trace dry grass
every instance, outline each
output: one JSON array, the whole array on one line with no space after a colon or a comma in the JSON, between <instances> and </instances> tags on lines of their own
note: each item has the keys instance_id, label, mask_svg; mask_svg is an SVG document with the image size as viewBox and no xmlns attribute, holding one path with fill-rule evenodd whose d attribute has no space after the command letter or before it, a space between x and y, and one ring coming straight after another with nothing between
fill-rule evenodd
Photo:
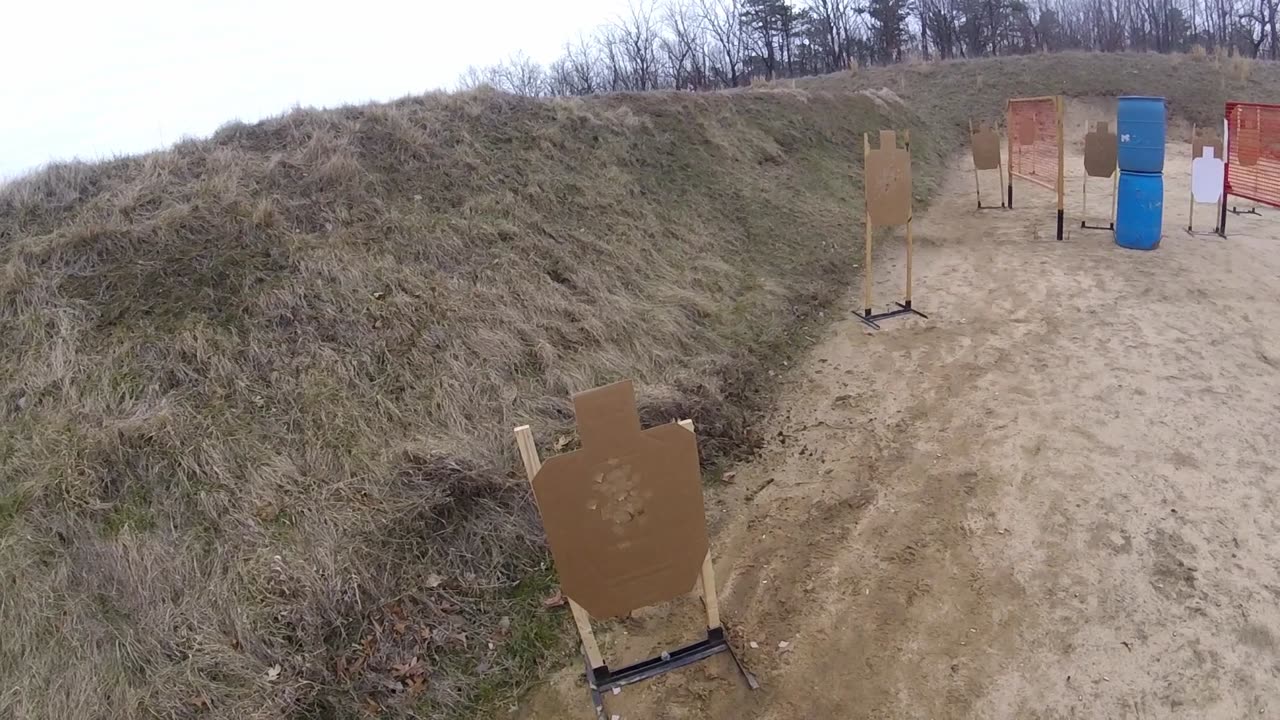
<instances>
[{"instance_id":1,"label":"dry grass","mask_svg":"<svg viewBox=\"0 0 1280 720\"><path fill-rule=\"evenodd\" d=\"M1234 79L1238 81L1243 81L1248 79L1252 71L1254 62L1251 58L1237 55L1231 58L1230 63L1231 74Z\"/></svg>"},{"instance_id":2,"label":"dry grass","mask_svg":"<svg viewBox=\"0 0 1280 720\"><path fill-rule=\"evenodd\" d=\"M521 682L559 641L558 618L539 609L552 583L509 431L530 421L544 441L570 429L569 393L626 376L641 382L648 421L695 417L709 463L751 450L750 413L767 369L803 319L833 297L851 271L853 133L870 118L871 102L787 93L679 94L539 102L487 93L429 97L330 112L299 112L150 155L95 165L60 165L5 188L0 204L0 614L0 717L346 717L376 703L391 714L441 716L507 690L491 679L509 670Z\"/></svg>"},{"instance_id":3,"label":"dry grass","mask_svg":"<svg viewBox=\"0 0 1280 720\"><path fill-rule=\"evenodd\" d=\"M0 190L0 657L0 718L280 717L453 716L505 700L561 645L561 620L539 608L553 584L509 431L530 422L544 444L570 430L569 393L626 376L639 381L647 421L694 417L709 465L752 449L752 415L767 397L768 370L799 345L798 332L851 281L856 257L861 132L885 125L913 129L918 194L927 196L942 164L962 140L967 116L994 116L1008 94L1166 92L1178 112L1211 115L1222 80L1206 62L1175 79L1161 56L1057 56L929 65L928 71L872 69L806 81L784 90L610 96L585 100L534 101L481 92L322 112L302 111L150 155L102 163L57 165ZM1271 90L1277 73L1262 63L1240 90Z\"/></svg>"}]
</instances>

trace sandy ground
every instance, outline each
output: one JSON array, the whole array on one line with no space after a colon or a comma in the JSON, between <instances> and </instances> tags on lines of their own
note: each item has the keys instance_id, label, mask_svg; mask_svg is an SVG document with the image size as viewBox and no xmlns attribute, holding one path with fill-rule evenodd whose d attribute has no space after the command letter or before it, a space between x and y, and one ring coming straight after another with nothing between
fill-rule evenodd
<instances>
[{"instance_id":1,"label":"sandy ground","mask_svg":"<svg viewBox=\"0 0 1280 720\"><path fill-rule=\"evenodd\" d=\"M748 692L724 656L611 695L608 710L624 720L852 718L1280 718L1280 452L1272 448L1280 434L1280 210L1230 218L1228 239L1187 233L1189 145L1169 145L1164 240L1156 252L1118 249L1109 233L1080 230L1080 148L1068 148L1068 239L1053 241L1053 194L1015 180L1016 209L977 212L968 158L958 159L939 197L918 222L916 305L931 317L890 320L875 334L851 317L860 288L808 357L790 372L762 454L707 499L725 620L763 689ZM604 632L606 655L619 665L698 638L698 604L692 599L642 613ZM515 713L521 718L593 718L577 664L550 677ZM900 294L901 244L884 243L876 305L886 305ZM1108 181L1095 180L1089 196L1105 222ZM1073 112L1071 137L1080 137L1091 106ZM1213 229L1213 207L1197 207L1198 229ZM986 199L999 201L993 172Z\"/></svg>"}]
</instances>

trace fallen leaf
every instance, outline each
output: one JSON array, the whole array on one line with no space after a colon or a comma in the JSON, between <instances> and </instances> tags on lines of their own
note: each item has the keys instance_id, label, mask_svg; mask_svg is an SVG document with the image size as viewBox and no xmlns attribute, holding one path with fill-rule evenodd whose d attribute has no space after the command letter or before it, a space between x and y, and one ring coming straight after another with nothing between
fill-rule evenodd
<instances>
[{"instance_id":1,"label":"fallen leaf","mask_svg":"<svg viewBox=\"0 0 1280 720\"><path fill-rule=\"evenodd\" d=\"M189 704L197 708L210 707L209 699L205 695L201 694L192 697L187 700Z\"/></svg>"},{"instance_id":2,"label":"fallen leaf","mask_svg":"<svg viewBox=\"0 0 1280 720\"><path fill-rule=\"evenodd\" d=\"M403 678L416 675L422 675L424 670L418 657L414 656L409 660L400 664L393 665L392 676L399 678Z\"/></svg>"},{"instance_id":3,"label":"fallen leaf","mask_svg":"<svg viewBox=\"0 0 1280 720\"><path fill-rule=\"evenodd\" d=\"M556 593L544 599L542 603L544 608L549 609L561 607L565 605L566 603L565 599L561 592L557 591Z\"/></svg>"},{"instance_id":4,"label":"fallen leaf","mask_svg":"<svg viewBox=\"0 0 1280 720\"><path fill-rule=\"evenodd\" d=\"M407 689L410 695L415 696L421 693L426 687L426 679L419 677L410 681L407 687Z\"/></svg>"},{"instance_id":5,"label":"fallen leaf","mask_svg":"<svg viewBox=\"0 0 1280 720\"><path fill-rule=\"evenodd\" d=\"M426 581L426 588L432 589L440 586L445 580L439 575L434 573L429 575Z\"/></svg>"},{"instance_id":6,"label":"fallen leaf","mask_svg":"<svg viewBox=\"0 0 1280 720\"><path fill-rule=\"evenodd\" d=\"M281 673L281 666L277 664L267 669L265 676L266 680L273 681L279 677Z\"/></svg>"}]
</instances>

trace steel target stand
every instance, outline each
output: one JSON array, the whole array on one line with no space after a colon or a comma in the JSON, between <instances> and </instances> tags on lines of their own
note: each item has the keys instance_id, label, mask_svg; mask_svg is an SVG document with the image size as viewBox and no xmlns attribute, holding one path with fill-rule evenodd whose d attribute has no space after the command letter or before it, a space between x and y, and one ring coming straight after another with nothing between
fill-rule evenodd
<instances>
[{"instance_id":1,"label":"steel target stand","mask_svg":"<svg viewBox=\"0 0 1280 720\"><path fill-rule=\"evenodd\" d=\"M745 666L729 642L725 627L721 622L714 569L709 551L703 560L698 583L707 626L706 637L696 642L614 670L605 662L592 628L590 614L569 596L564 599L570 609L580 638L588 692L598 720L609 720L604 703L604 694L617 691L624 686L650 679L724 653L728 654L751 690L758 690L760 685L756 677ZM524 425L514 429L516 441L527 475L532 482L542 466L530 426ZM677 423L692 434L695 428L692 420L685 419Z\"/></svg>"},{"instance_id":2,"label":"steel target stand","mask_svg":"<svg viewBox=\"0 0 1280 720\"><path fill-rule=\"evenodd\" d=\"M903 131L904 167L900 169L905 171L905 184L894 187L902 193L898 198L903 205L897 205L895 210L906 213L893 218L891 222L878 221L876 217L878 208L874 207L869 195L864 202L865 243L863 308L862 312L854 311L855 317L872 329L880 330L879 321L907 315L914 315L927 319L927 315L912 307L913 261L913 236L912 232L913 210L910 170L910 131ZM873 225L895 225L900 223L905 224L906 259L904 301L894 303L896 309L874 314L872 307L873 275L872 269L873 247ZM895 134L890 131L881 131L881 145L878 151L871 151L868 135L864 133L864 169L868 168L873 153L897 152ZM864 190L873 182L869 178L864 184Z\"/></svg>"}]
</instances>

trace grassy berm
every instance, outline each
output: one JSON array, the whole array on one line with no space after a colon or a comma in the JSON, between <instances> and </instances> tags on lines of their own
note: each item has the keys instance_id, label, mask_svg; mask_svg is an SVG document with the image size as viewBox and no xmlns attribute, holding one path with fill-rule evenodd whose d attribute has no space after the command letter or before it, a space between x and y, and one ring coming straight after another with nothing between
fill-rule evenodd
<instances>
[{"instance_id":1,"label":"grassy berm","mask_svg":"<svg viewBox=\"0 0 1280 720\"><path fill-rule=\"evenodd\" d=\"M855 278L859 261L861 133L886 126L912 129L917 195L926 200L945 160L963 146L966 117L995 115L1009 94L1167 94L1176 112L1205 122L1219 115L1224 97L1276 99L1280 73L1272 66L1153 56L1040 57L890 68L714 94L659 93L532 101L484 91L325 111L299 111L148 155L94 164L59 164L0 189L0 718L297 718L491 716L569 647L561 615L541 607L554 584L510 428L530 422L546 451L573 445L570 393L628 376L638 382L646 422L694 418L708 473L754 448L753 419L769 400L770 379Z\"/></svg>"}]
</instances>

